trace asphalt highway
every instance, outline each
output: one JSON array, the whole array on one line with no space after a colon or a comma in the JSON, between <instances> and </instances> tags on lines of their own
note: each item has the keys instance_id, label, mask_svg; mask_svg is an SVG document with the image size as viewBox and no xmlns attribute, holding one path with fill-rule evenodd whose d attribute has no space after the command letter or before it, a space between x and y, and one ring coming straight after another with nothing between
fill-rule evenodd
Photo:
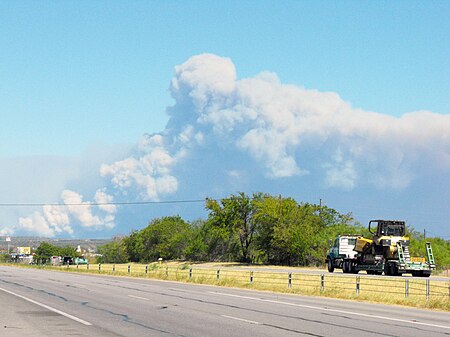
<instances>
[{"instance_id":1,"label":"asphalt highway","mask_svg":"<svg viewBox=\"0 0 450 337\"><path fill-rule=\"evenodd\" d=\"M0 336L94 336L284 336L450 336L450 313L323 298L292 295L163 281L60 272L0 266Z\"/></svg>"}]
</instances>

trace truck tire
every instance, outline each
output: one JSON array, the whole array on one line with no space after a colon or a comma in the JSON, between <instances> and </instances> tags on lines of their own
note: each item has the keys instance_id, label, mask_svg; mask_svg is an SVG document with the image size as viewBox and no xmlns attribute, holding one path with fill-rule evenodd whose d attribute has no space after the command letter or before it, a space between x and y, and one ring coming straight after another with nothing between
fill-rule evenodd
<instances>
[{"instance_id":1,"label":"truck tire","mask_svg":"<svg viewBox=\"0 0 450 337\"><path fill-rule=\"evenodd\" d=\"M358 274L359 272L360 271L356 270L356 266L352 263L354 262L350 260L346 262L348 262L347 268L347 272L350 273L354 274Z\"/></svg>"},{"instance_id":2,"label":"truck tire","mask_svg":"<svg viewBox=\"0 0 450 337\"><path fill-rule=\"evenodd\" d=\"M399 272L397 264L393 263L389 263L387 266L388 270L388 274L386 275L394 276L400 276L403 274ZM386 274L386 270L385 273Z\"/></svg>"},{"instance_id":3,"label":"truck tire","mask_svg":"<svg viewBox=\"0 0 450 337\"><path fill-rule=\"evenodd\" d=\"M328 259L328 270L331 274L332 273L334 272L334 268L333 261L330 259Z\"/></svg>"},{"instance_id":4,"label":"truck tire","mask_svg":"<svg viewBox=\"0 0 450 337\"><path fill-rule=\"evenodd\" d=\"M350 265L350 261L344 261L343 264L343 269L342 267L343 273L349 273L351 272L350 267L351 267Z\"/></svg>"},{"instance_id":5,"label":"truck tire","mask_svg":"<svg viewBox=\"0 0 450 337\"><path fill-rule=\"evenodd\" d=\"M398 266L397 264L393 264L393 275L396 276L402 276L402 273L399 272Z\"/></svg>"}]
</instances>

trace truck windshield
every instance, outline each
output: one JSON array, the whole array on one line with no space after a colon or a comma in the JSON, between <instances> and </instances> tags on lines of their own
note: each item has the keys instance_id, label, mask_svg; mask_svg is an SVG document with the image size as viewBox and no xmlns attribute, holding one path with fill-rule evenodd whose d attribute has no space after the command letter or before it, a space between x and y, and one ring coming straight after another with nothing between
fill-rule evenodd
<instances>
[{"instance_id":1,"label":"truck windshield","mask_svg":"<svg viewBox=\"0 0 450 337\"><path fill-rule=\"evenodd\" d=\"M401 236L405 235L405 227L401 225L388 225L390 226L386 226L385 231L386 232L385 235L392 236Z\"/></svg>"},{"instance_id":2,"label":"truck windshield","mask_svg":"<svg viewBox=\"0 0 450 337\"><path fill-rule=\"evenodd\" d=\"M356 245L356 238L349 238L348 241L348 245Z\"/></svg>"}]
</instances>

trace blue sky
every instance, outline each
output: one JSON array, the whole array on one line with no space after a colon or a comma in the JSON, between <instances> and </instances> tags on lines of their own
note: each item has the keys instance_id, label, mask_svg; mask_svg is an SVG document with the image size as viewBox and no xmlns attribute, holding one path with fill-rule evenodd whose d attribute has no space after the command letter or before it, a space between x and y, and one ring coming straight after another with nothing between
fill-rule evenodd
<instances>
[{"instance_id":1,"label":"blue sky","mask_svg":"<svg viewBox=\"0 0 450 337\"><path fill-rule=\"evenodd\" d=\"M425 227L437 234L449 237L448 207L450 178L447 163L450 147L448 117L450 113L450 37L449 3L445 1L420 2L324 1L233 1L221 2L193 1L53 2L0 2L0 109L2 120L0 159L1 202L60 202L83 196L83 201L93 201L95 197L117 200L169 200L210 196L222 197L239 190L278 193L313 202L321 198L340 211L353 211L357 219L363 222L372 217L393 216L406 219L419 229ZM399 143L413 143L388 154L389 140L375 134L361 141L360 151L374 151L366 166L358 167L362 157L345 139L335 148L322 139L321 147L314 146L317 136L307 137L300 130L292 131L296 143L279 136L279 147L268 151L257 150L263 133L237 134L235 120L229 129L214 133L224 119L209 108L187 106L180 100L183 93L172 84L176 79L185 90L193 90L188 96L194 106L199 100L192 93L207 84L214 88L215 82L198 70L204 82L185 80L183 76L189 73L188 59L206 53L220 57L196 59L195 69L214 69L216 76L227 75L235 68L237 82L247 79L255 86L260 72L269 72L278 79L264 80L274 90L290 97L289 85L304 90L291 95L336 93L340 101L351 106L352 130L378 123L368 117L372 113L395 118L380 123L400 124L395 130L411 129L401 117L411 112L426 111L433 114L415 118L411 125L425 124L428 134L435 134L438 126L437 138L406 135L406 130L391 139ZM95 217L94 210L89 221L79 226L81 214L58 212L58 221L39 209L7 209L0 218L0 227L7 233L38 233L60 236L102 236L128 232L130 228L142 226L152 216L141 209L119 208ZM206 139L211 154L167 141L143 140L143 134L177 137L187 130L189 125L193 128L192 134ZM201 176L211 176L210 188L185 187L186 176L196 174L179 168L211 156L211 164ZM142 177L124 183L117 177L133 165L127 158L142 162L151 153L152 168L167 185L158 185L139 167ZM190 210L174 207L154 210L155 216L174 211L192 217L205 215L200 206ZM390 176L378 176L383 159L407 158L385 172ZM189 116L208 116L199 125L185 122L174 110L189 111ZM220 170L227 166L226 175L241 179L221 185ZM353 125L358 108L366 113L363 123ZM235 168L228 164L239 155L246 166ZM243 179L248 170L261 170L255 179ZM318 95L316 110L328 114L328 108L319 104L324 97ZM240 109L223 103L220 108L239 114ZM257 95L239 87L239 97ZM220 95L235 98L236 92L220 91ZM427 145L439 149L432 155L424 149ZM230 158L215 155L219 149L229 153ZM296 112L297 102L288 107L276 107ZM247 119L241 128L257 128ZM345 125L324 127L337 128L344 134ZM177 72L176 67L184 64L186 69ZM339 173L333 169L332 165L340 165ZM166 165L155 164L159 160L165 160ZM432 195L424 200L424 193Z\"/></svg>"}]
</instances>

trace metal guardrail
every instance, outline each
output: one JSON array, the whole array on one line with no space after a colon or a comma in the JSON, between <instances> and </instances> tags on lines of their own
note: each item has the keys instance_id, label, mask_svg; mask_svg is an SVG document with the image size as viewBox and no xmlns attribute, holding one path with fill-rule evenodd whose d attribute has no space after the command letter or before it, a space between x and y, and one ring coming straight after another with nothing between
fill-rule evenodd
<instances>
[{"instance_id":1,"label":"metal guardrail","mask_svg":"<svg viewBox=\"0 0 450 337\"><path fill-rule=\"evenodd\" d=\"M158 264L143 265L137 264L105 264L91 265L67 265L62 268L82 270L93 272L141 277L151 277L200 283L230 284L238 286L246 286L261 289L267 288L284 291L289 290L293 291L307 289L313 292L330 293L335 292L349 294L356 296L375 294L393 296L400 298L413 298L450 300L450 282L429 279L378 277L362 275L350 276L341 276L334 274L315 274L288 272L281 272L257 270L246 270L207 268L179 267L175 268Z\"/></svg>"}]
</instances>

